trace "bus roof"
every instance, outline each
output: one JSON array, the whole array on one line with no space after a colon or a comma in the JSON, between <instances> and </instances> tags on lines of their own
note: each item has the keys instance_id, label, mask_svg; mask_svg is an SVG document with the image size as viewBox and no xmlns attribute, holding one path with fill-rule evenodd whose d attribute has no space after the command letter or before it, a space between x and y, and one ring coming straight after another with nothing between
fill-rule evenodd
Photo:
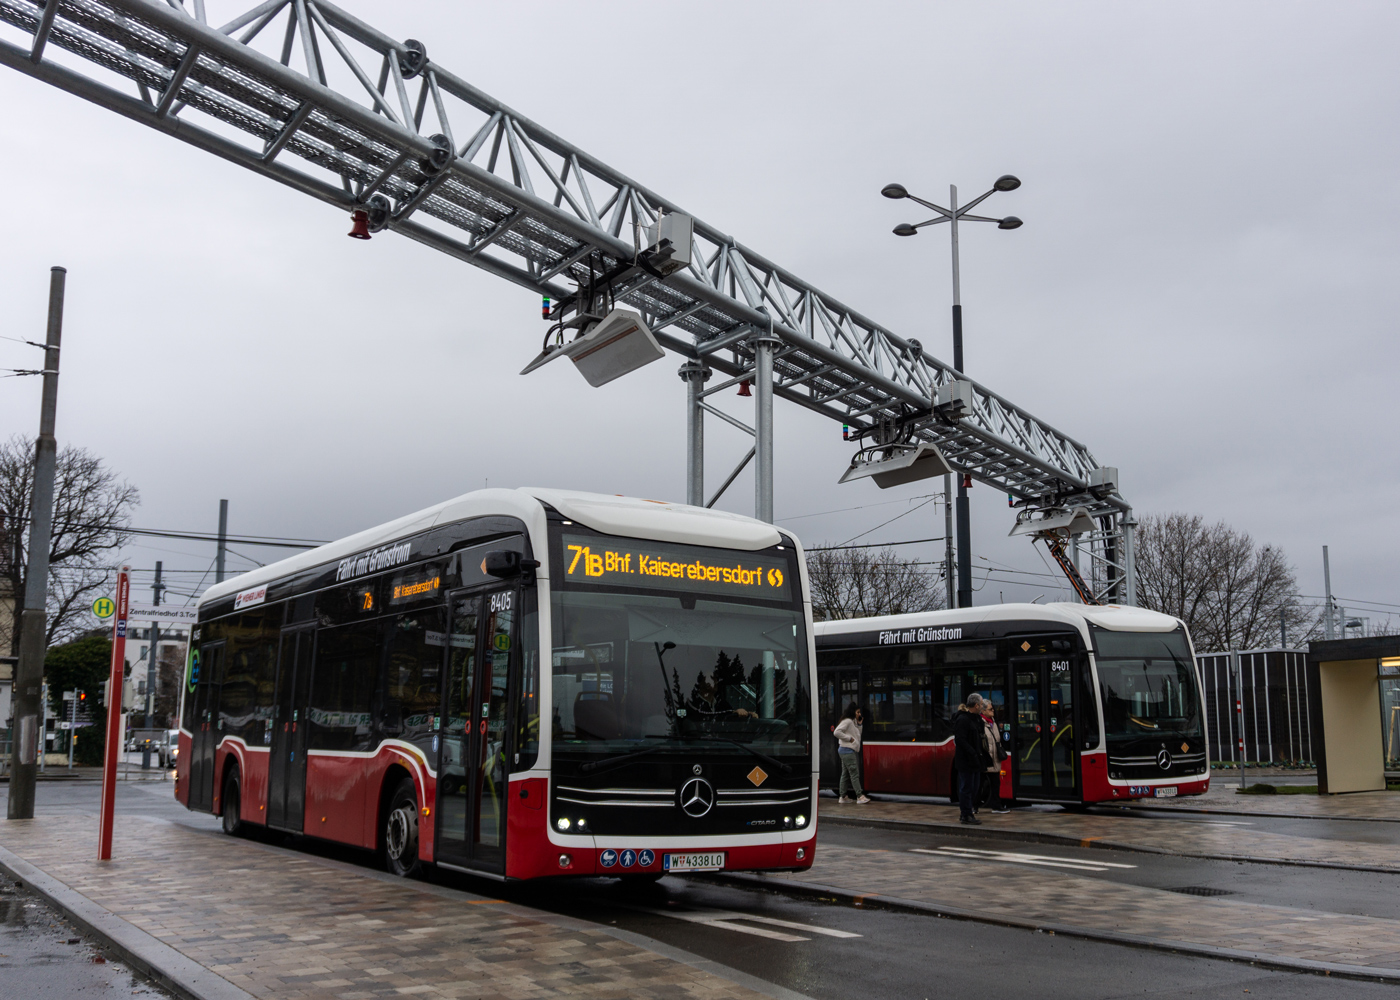
<instances>
[{"instance_id":1,"label":"bus roof","mask_svg":"<svg viewBox=\"0 0 1400 1000\"><path fill-rule=\"evenodd\" d=\"M656 540L715 546L754 551L780 543L783 536L772 525L736 514L663 501L542 488L523 487L515 489L489 489L474 491L228 579L207 589L198 601L199 605L307 570L442 525L475 517L495 515L512 516L542 531L544 503L550 505L567 518L604 533Z\"/></svg>"},{"instance_id":2,"label":"bus roof","mask_svg":"<svg viewBox=\"0 0 1400 1000\"><path fill-rule=\"evenodd\" d=\"M990 605L971 608L816 622L814 627L817 637L859 632L943 626L953 624L968 625L981 622L1043 620L1071 625L1082 631L1086 622L1109 630L1167 632L1180 627L1181 622L1174 617L1140 608L1113 605L1091 606L1066 602L1046 604L1019 603Z\"/></svg>"}]
</instances>

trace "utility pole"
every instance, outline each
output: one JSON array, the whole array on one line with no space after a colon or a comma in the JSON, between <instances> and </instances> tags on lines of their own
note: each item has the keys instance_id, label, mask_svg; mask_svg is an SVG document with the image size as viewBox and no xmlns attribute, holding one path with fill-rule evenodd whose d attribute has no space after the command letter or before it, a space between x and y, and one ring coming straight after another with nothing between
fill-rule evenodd
<instances>
[{"instance_id":1,"label":"utility pole","mask_svg":"<svg viewBox=\"0 0 1400 1000\"><path fill-rule=\"evenodd\" d=\"M944 483L945 529L945 576L947 607L950 610L956 607L954 540L952 490L952 475L945 474L943 478Z\"/></svg>"},{"instance_id":2,"label":"utility pole","mask_svg":"<svg viewBox=\"0 0 1400 1000\"><path fill-rule=\"evenodd\" d=\"M215 583L220 583L224 580L225 572L226 542L227 537L228 499L220 499L220 508L216 557Z\"/></svg>"},{"instance_id":3,"label":"utility pole","mask_svg":"<svg viewBox=\"0 0 1400 1000\"><path fill-rule=\"evenodd\" d=\"M1332 640L1334 636L1333 600L1330 582L1330 571L1328 545L1322 546L1323 554L1324 580L1325 589L1324 628L1325 640Z\"/></svg>"},{"instance_id":4,"label":"utility pole","mask_svg":"<svg viewBox=\"0 0 1400 1000\"><path fill-rule=\"evenodd\" d=\"M999 229L1009 230L1021 227L1022 221L1012 215L1001 219L970 215L970 210L995 193L1017 190L1022 182L1012 175L1003 175L995 181L993 188L959 208L957 187L950 184L950 203L947 209L912 195L900 184L887 184L880 193L890 199L910 199L939 213L938 217L916 225L903 223L893 229L895 236L914 236L921 227L949 222L951 231L952 277L953 369L960 374L966 373L963 352L962 310L960 296L959 224L961 220L997 223ZM971 567L970 514L968 491L972 477L967 474L959 474L956 502L957 588L957 607L971 607L973 599Z\"/></svg>"},{"instance_id":5,"label":"utility pole","mask_svg":"<svg viewBox=\"0 0 1400 1000\"><path fill-rule=\"evenodd\" d=\"M64 267L52 267L39 433L36 443L34 482L31 504L29 546L18 661L13 684L13 731L8 808L8 819L33 819L36 775L36 755L44 751L39 744L47 621L46 611L56 460L55 428L60 347L66 272Z\"/></svg>"},{"instance_id":6,"label":"utility pole","mask_svg":"<svg viewBox=\"0 0 1400 1000\"><path fill-rule=\"evenodd\" d=\"M958 607L972 607L972 600L970 521L970 507L968 493L970 477L964 474L959 476L956 504L958 573L957 593ZM954 367L958 373L965 373L963 346L962 311L960 299L960 264L959 260L957 186L950 185L950 220L952 251L952 281L953 303L952 307Z\"/></svg>"},{"instance_id":7,"label":"utility pole","mask_svg":"<svg viewBox=\"0 0 1400 1000\"><path fill-rule=\"evenodd\" d=\"M1286 616L1286 610L1281 608L1279 612L1280 627L1281 633L1281 648L1286 650L1288 645L1288 640Z\"/></svg>"},{"instance_id":8,"label":"utility pole","mask_svg":"<svg viewBox=\"0 0 1400 1000\"><path fill-rule=\"evenodd\" d=\"M151 765L151 739L149 734L154 731L153 718L155 683L156 685L156 661L160 631L160 622L152 620L151 624L150 643L148 648L145 711L145 725L148 735L143 744L142 761L142 770L149 770ZM153 586L153 604L160 606L162 587L162 560L155 563L155 578Z\"/></svg>"}]
</instances>

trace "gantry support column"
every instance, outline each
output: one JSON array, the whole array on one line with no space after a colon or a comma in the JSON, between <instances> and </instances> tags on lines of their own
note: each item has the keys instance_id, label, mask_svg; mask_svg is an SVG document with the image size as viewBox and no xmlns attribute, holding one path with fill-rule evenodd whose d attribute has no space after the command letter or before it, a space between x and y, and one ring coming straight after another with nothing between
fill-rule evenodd
<instances>
[{"instance_id":1,"label":"gantry support column","mask_svg":"<svg viewBox=\"0 0 1400 1000\"><path fill-rule=\"evenodd\" d=\"M691 360L682 365L677 374L687 383L688 392L687 411L686 492L687 504L699 507L705 506L704 489L704 413L701 403L704 384L711 376L712 370L701 361Z\"/></svg>"},{"instance_id":2,"label":"gantry support column","mask_svg":"<svg viewBox=\"0 0 1400 1000\"><path fill-rule=\"evenodd\" d=\"M755 394L755 518L768 523L773 523L773 358L775 349L781 342L770 331L758 335L751 341L755 354L754 382Z\"/></svg>"}]
</instances>

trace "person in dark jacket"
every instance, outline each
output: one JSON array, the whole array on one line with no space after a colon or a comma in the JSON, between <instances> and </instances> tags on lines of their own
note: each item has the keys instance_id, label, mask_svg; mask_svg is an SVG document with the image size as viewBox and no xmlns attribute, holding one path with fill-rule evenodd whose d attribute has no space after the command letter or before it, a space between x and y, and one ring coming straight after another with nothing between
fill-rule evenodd
<instances>
[{"instance_id":1,"label":"person in dark jacket","mask_svg":"<svg viewBox=\"0 0 1400 1000\"><path fill-rule=\"evenodd\" d=\"M974 811L983 776L991 763L985 733L985 725L981 713L983 698L974 692L967 700L966 705L960 707L953 721L955 752L954 764L958 777L958 797L960 809L960 822L971 825L980 825L981 821L975 817Z\"/></svg>"}]
</instances>

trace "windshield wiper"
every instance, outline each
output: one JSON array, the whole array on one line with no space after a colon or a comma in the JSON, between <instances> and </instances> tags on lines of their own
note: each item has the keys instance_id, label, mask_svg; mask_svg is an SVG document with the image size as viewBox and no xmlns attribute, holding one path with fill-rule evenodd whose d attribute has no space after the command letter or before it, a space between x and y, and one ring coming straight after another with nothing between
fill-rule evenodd
<instances>
[{"instance_id":1,"label":"windshield wiper","mask_svg":"<svg viewBox=\"0 0 1400 1000\"><path fill-rule=\"evenodd\" d=\"M596 761L590 761L580 765L579 772L583 774L590 774L602 769L643 756L663 748L666 744L653 744L637 750Z\"/></svg>"},{"instance_id":2,"label":"windshield wiper","mask_svg":"<svg viewBox=\"0 0 1400 1000\"><path fill-rule=\"evenodd\" d=\"M668 743L652 744L639 749L600 760L587 762L580 766L579 773L590 774L649 754L657 750L666 748L678 741L694 740L702 742L723 742L741 748L784 775L792 774L792 767L738 740L715 736L673 736L653 735L645 738L672 741Z\"/></svg>"},{"instance_id":3,"label":"windshield wiper","mask_svg":"<svg viewBox=\"0 0 1400 1000\"><path fill-rule=\"evenodd\" d=\"M792 771L792 767L754 748L750 745L734 739L715 736L708 736L704 737L693 737L699 740L713 742L725 742L745 750L762 761L777 769L781 773L788 776Z\"/></svg>"}]
</instances>

